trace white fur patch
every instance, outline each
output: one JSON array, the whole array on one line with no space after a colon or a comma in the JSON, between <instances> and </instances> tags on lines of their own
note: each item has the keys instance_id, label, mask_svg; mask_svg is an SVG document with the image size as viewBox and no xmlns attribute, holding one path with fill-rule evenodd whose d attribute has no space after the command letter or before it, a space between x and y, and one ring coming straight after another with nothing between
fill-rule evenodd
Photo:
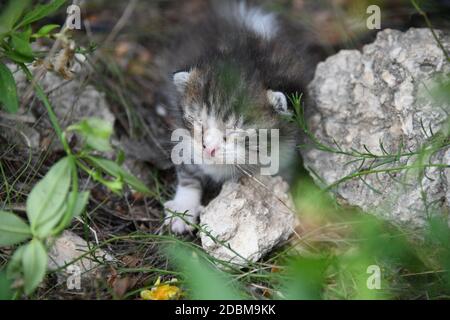
<instances>
[{"instance_id":1,"label":"white fur patch","mask_svg":"<svg viewBox=\"0 0 450 320\"><path fill-rule=\"evenodd\" d=\"M201 195L201 191L196 188L178 186L176 192L176 194L174 200L179 203L182 203L186 209L184 210L190 210L188 209L194 208L200 205Z\"/></svg>"},{"instance_id":2,"label":"white fur patch","mask_svg":"<svg viewBox=\"0 0 450 320\"><path fill-rule=\"evenodd\" d=\"M265 12L261 8L253 7L248 6L245 1L242 1L237 4L233 4L231 8L231 12L232 18L237 19L239 23L244 25L245 27L261 36L266 39L273 39L276 35L279 29L279 26L277 22L276 15L272 13Z\"/></svg>"},{"instance_id":3,"label":"white fur patch","mask_svg":"<svg viewBox=\"0 0 450 320\"><path fill-rule=\"evenodd\" d=\"M184 93L187 83L189 80L190 76L190 72L176 72L173 77L173 81L177 89L180 93Z\"/></svg>"},{"instance_id":4,"label":"white fur patch","mask_svg":"<svg viewBox=\"0 0 450 320\"><path fill-rule=\"evenodd\" d=\"M267 90L267 97L269 101L269 102L273 107L275 111L281 114L290 115L291 115L291 113L288 109L287 100L285 96L282 92L273 91L271 90Z\"/></svg>"},{"instance_id":5,"label":"white fur patch","mask_svg":"<svg viewBox=\"0 0 450 320\"><path fill-rule=\"evenodd\" d=\"M186 212L184 219L192 223L195 223L199 214L202 209L201 202L201 190L195 188L178 186L176 192L174 199L166 202L164 205L167 217L166 224L170 224L172 231L178 234L186 233L193 230L193 227L187 223L180 217L174 216L172 212L183 214Z\"/></svg>"}]
</instances>

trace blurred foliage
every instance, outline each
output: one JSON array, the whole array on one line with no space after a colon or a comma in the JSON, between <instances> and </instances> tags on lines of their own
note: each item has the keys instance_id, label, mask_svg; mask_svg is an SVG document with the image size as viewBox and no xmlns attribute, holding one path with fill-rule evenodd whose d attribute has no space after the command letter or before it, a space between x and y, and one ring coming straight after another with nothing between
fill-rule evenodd
<instances>
[{"instance_id":1,"label":"blurred foliage","mask_svg":"<svg viewBox=\"0 0 450 320\"><path fill-rule=\"evenodd\" d=\"M231 284L231 277L226 275L225 273L209 263L205 257L205 253L178 245L174 245L166 249L169 256L175 264L182 272L187 285L191 290L188 298L202 300L219 300L223 299L234 300L243 298L235 286Z\"/></svg>"}]
</instances>

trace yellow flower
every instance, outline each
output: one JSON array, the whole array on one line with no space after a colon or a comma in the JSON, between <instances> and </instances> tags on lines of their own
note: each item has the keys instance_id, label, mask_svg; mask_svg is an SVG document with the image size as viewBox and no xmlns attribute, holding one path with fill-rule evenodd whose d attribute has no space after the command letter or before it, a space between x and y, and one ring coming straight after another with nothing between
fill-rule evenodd
<instances>
[{"instance_id":1,"label":"yellow flower","mask_svg":"<svg viewBox=\"0 0 450 320\"><path fill-rule=\"evenodd\" d=\"M167 283L163 284L160 284L160 279L159 277L152 289L148 290L142 290L140 295L143 300L175 300L179 298L181 294L181 289L173 285ZM176 281L170 281L175 283Z\"/></svg>"}]
</instances>

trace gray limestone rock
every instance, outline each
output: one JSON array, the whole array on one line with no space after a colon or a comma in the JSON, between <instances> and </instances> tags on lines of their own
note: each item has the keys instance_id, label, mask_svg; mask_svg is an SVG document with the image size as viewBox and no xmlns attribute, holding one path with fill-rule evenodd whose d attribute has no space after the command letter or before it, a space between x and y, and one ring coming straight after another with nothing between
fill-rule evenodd
<instances>
[{"instance_id":1,"label":"gray limestone rock","mask_svg":"<svg viewBox=\"0 0 450 320\"><path fill-rule=\"evenodd\" d=\"M307 119L312 134L325 145L345 151L371 153L381 156L375 162L369 158L363 163L355 157L340 153L326 152L310 146L302 151L306 166L318 183L322 185L329 185L359 170L380 170L420 164L418 155L406 156L410 152L415 153L423 146L430 146L430 137L435 134L449 135L448 116L450 109L449 95L435 94L438 81L449 81L450 64L429 29L411 29L404 33L388 29L378 33L376 41L364 47L362 52L355 50L343 50L318 65L314 79L308 88L312 103L309 107ZM421 175L418 169L395 171L388 173L370 174L343 182L334 190L338 199L397 224L414 228L422 228L428 216L448 212L450 198L448 185L450 177L450 147L438 149L422 162L448 166L447 168L430 167L425 170L425 175ZM450 52L450 34L437 30L437 35L448 52ZM386 156L385 151L393 156L400 150L403 155L399 160Z\"/></svg>"},{"instance_id":2,"label":"gray limestone rock","mask_svg":"<svg viewBox=\"0 0 450 320\"><path fill-rule=\"evenodd\" d=\"M241 265L245 265L247 261L255 262L274 248L288 239L296 226L296 221L292 201L288 193L288 184L279 177L269 177L265 176L254 179L246 177L237 182L230 181L225 183L219 195L209 203L200 216L200 223L212 236L202 232L201 237L202 245L205 250L218 259L229 261ZM222 244L214 240L219 240ZM227 248L227 244L232 249Z\"/></svg>"}]
</instances>

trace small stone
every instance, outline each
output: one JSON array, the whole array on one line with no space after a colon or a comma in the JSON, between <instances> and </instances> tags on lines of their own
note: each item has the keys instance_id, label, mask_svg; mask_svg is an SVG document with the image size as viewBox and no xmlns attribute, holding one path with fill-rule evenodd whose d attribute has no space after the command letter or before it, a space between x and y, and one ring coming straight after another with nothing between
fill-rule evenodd
<instances>
[{"instance_id":1,"label":"small stone","mask_svg":"<svg viewBox=\"0 0 450 320\"><path fill-rule=\"evenodd\" d=\"M296 226L294 206L288 192L288 184L280 177L271 177L266 176L257 178L244 177L238 182L229 181L224 184L219 195L208 204L200 216L200 223L211 233L212 237L202 232L201 239L203 248L210 254L216 258L234 263L242 266L246 265L247 261L255 262L288 239ZM216 242L213 237L229 246L232 250Z\"/></svg>"},{"instance_id":2,"label":"small stone","mask_svg":"<svg viewBox=\"0 0 450 320\"><path fill-rule=\"evenodd\" d=\"M72 232L65 230L55 241L49 252L48 269L53 271L63 267L67 264L79 258L77 261L58 272L57 274L59 281L65 281L70 276L79 276L81 283L87 283L89 286L89 281L95 279L96 276L102 268L98 261L113 261L114 259L111 255L100 249L99 249L92 253L87 254L81 258L80 257L91 250L92 246L88 246L86 241Z\"/></svg>"},{"instance_id":3,"label":"small stone","mask_svg":"<svg viewBox=\"0 0 450 320\"><path fill-rule=\"evenodd\" d=\"M391 87L395 86L396 82L396 78L390 73L388 72L390 71L384 70L382 74L382 79Z\"/></svg>"}]
</instances>

